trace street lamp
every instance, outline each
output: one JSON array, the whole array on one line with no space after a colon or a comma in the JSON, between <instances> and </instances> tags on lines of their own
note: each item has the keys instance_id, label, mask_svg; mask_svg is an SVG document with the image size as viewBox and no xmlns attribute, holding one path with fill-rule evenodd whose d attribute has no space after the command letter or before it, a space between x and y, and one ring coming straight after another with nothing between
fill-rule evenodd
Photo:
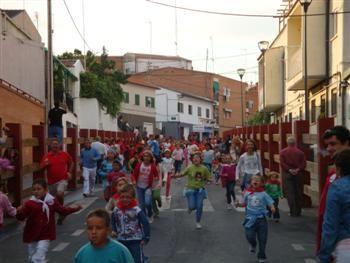
<instances>
[{"instance_id":1,"label":"street lamp","mask_svg":"<svg viewBox=\"0 0 350 263\"><path fill-rule=\"evenodd\" d=\"M308 81L307 61L307 12L312 0L299 0L300 3L303 8L304 12L304 85L305 109L305 120L309 120L309 110Z\"/></svg>"},{"instance_id":2,"label":"street lamp","mask_svg":"<svg viewBox=\"0 0 350 263\"><path fill-rule=\"evenodd\" d=\"M238 70L237 68L237 73L239 76L241 80L241 124L242 128L244 124L244 114L243 97L243 82L242 80L245 73L245 69L241 68L239 68Z\"/></svg>"},{"instance_id":3,"label":"street lamp","mask_svg":"<svg viewBox=\"0 0 350 263\"><path fill-rule=\"evenodd\" d=\"M263 77L262 81L263 89L263 106L264 122L265 120L265 100L266 96L265 91L265 65L263 64L263 68L262 73ZM269 42L267 41L259 41L258 44L258 46L260 50L262 53L263 59L263 63L265 59L264 55L266 51L269 47Z\"/></svg>"}]
</instances>

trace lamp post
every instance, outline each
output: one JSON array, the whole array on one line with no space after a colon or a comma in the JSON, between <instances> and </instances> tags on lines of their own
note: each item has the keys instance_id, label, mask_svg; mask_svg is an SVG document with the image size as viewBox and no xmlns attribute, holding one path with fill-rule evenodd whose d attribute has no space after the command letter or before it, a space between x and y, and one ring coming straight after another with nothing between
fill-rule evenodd
<instances>
[{"instance_id":1,"label":"lamp post","mask_svg":"<svg viewBox=\"0 0 350 263\"><path fill-rule=\"evenodd\" d=\"M242 128L244 124L244 114L243 97L243 82L242 80L245 73L245 69L241 68L240 67L237 71L238 76L239 75L241 82L241 124Z\"/></svg>"},{"instance_id":2,"label":"lamp post","mask_svg":"<svg viewBox=\"0 0 350 263\"><path fill-rule=\"evenodd\" d=\"M262 83L263 87L263 114L264 118L263 120L265 124L265 112L266 114L265 108L266 106L265 102L266 98L265 89L265 66L264 62L265 58L264 55L266 51L269 47L269 42L267 41L259 41L258 44L259 49L262 53L263 59L263 69L262 71L263 79Z\"/></svg>"},{"instance_id":3,"label":"lamp post","mask_svg":"<svg viewBox=\"0 0 350 263\"><path fill-rule=\"evenodd\" d=\"M309 104L308 84L307 57L307 12L312 0L299 0L300 3L303 8L304 12L304 87L305 111L305 120L309 120Z\"/></svg>"}]
</instances>

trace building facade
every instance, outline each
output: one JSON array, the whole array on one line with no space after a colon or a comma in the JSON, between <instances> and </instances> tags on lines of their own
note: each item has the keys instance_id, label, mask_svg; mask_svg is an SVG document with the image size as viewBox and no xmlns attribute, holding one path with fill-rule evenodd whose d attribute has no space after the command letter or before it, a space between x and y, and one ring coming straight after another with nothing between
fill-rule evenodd
<instances>
[{"instance_id":1,"label":"building facade","mask_svg":"<svg viewBox=\"0 0 350 263\"><path fill-rule=\"evenodd\" d=\"M349 87L348 81L350 70L350 39L346 36L346 31L350 24L350 19L344 12L350 11L350 2L345 0L337 1L333 0L327 1L312 1L308 9L308 14L314 14L321 13L326 15L320 16L307 16L307 33L305 42L305 17L300 15L304 14L299 1L289 0L284 11L286 17L280 19L280 31L270 46L259 58L259 108L275 116L275 121L288 121L305 118L305 89L304 80L307 76L307 84L309 119L311 126L311 131L315 132L317 120L324 117L334 117L336 124L350 126ZM305 62L305 48L307 52L307 64ZM305 65L308 69L305 76Z\"/></svg>"},{"instance_id":2,"label":"building facade","mask_svg":"<svg viewBox=\"0 0 350 263\"><path fill-rule=\"evenodd\" d=\"M195 96L206 98L213 102L213 114L212 118L217 125L214 131L215 135L221 135L225 131L241 125L247 121L245 111L246 102L245 95L245 91L247 84L233 79L227 78L223 76L211 73L174 68L163 68L144 73L135 74L129 78L133 80L134 83L151 86L155 88L161 88Z\"/></svg>"},{"instance_id":3,"label":"building facade","mask_svg":"<svg viewBox=\"0 0 350 263\"><path fill-rule=\"evenodd\" d=\"M92 129L110 131L118 131L117 119L106 113L106 112L101 106L96 98L84 98L80 97L80 91L81 87L80 78L81 73L85 72L82 62L78 59L72 60L67 60L63 59L61 61L73 76L73 77L68 78L65 90L66 93L63 99L62 103L68 106L68 113L63 116L64 133L67 127L77 126L81 129Z\"/></svg>"},{"instance_id":4,"label":"building facade","mask_svg":"<svg viewBox=\"0 0 350 263\"><path fill-rule=\"evenodd\" d=\"M213 117L213 101L207 98L162 88L156 91L156 122L158 128L162 133L177 139L183 138L187 139L190 134L197 133L199 138L208 137L212 136L216 127L216 123Z\"/></svg>"},{"instance_id":5,"label":"building facade","mask_svg":"<svg viewBox=\"0 0 350 263\"><path fill-rule=\"evenodd\" d=\"M192 61L178 56L169 56L148 54L134 53L127 53L122 56L109 56L109 59L115 61L115 67L120 71L127 75L131 75L133 74L145 72L151 70L169 67L191 70L193 69L192 65Z\"/></svg>"},{"instance_id":6,"label":"building facade","mask_svg":"<svg viewBox=\"0 0 350 263\"><path fill-rule=\"evenodd\" d=\"M128 123L131 128L136 128L141 131L145 128L149 135L157 133L156 128L156 88L149 85L134 82L132 78L129 78L127 84L123 84L122 87L124 94L124 100L121 107L120 115L123 116L123 120Z\"/></svg>"}]
</instances>

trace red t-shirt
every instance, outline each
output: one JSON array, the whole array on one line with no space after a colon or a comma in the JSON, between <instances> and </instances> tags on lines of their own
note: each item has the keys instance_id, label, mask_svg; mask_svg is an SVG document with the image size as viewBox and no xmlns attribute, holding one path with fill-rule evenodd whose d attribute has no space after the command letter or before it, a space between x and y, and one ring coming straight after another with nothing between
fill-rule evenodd
<instances>
[{"instance_id":1,"label":"red t-shirt","mask_svg":"<svg viewBox=\"0 0 350 263\"><path fill-rule=\"evenodd\" d=\"M49 164L47 167L47 174L48 184L51 185L56 183L62 180L67 180L68 178L67 174L68 172L68 167L72 164L72 160L71 156L67 153L63 151L61 151L56 154L54 154L50 152L42 158L40 165L41 167L45 167L45 162L46 158L49 162Z\"/></svg>"}]
</instances>

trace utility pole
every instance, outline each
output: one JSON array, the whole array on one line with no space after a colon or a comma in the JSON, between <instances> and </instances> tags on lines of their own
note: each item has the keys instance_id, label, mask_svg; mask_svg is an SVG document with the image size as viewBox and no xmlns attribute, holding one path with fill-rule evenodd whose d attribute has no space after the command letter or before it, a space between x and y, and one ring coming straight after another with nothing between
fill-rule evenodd
<instances>
[{"instance_id":1,"label":"utility pole","mask_svg":"<svg viewBox=\"0 0 350 263\"><path fill-rule=\"evenodd\" d=\"M175 13L175 53L177 57L178 55L178 28L177 13L177 0L175 0L175 11L174 9Z\"/></svg>"},{"instance_id":2,"label":"utility pole","mask_svg":"<svg viewBox=\"0 0 350 263\"><path fill-rule=\"evenodd\" d=\"M48 113L51 108L53 104L53 61L52 40L52 0L47 0L47 4L48 26L47 30L48 34L48 41L47 62L47 83L46 88L47 86L46 95L46 103L45 108L46 106L45 115L45 123L46 129L45 133L47 134L48 130Z\"/></svg>"},{"instance_id":3,"label":"utility pole","mask_svg":"<svg viewBox=\"0 0 350 263\"><path fill-rule=\"evenodd\" d=\"M209 51L207 47L206 52L206 73L208 70L208 61Z\"/></svg>"},{"instance_id":4,"label":"utility pole","mask_svg":"<svg viewBox=\"0 0 350 263\"><path fill-rule=\"evenodd\" d=\"M86 43L85 38L86 40L85 31L85 9L84 0L82 0L82 11L83 27L83 34L84 42L83 40L84 48L84 52L83 50L84 56L84 69L87 70L86 67Z\"/></svg>"},{"instance_id":5,"label":"utility pole","mask_svg":"<svg viewBox=\"0 0 350 263\"><path fill-rule=\"evenodd\" d=\"M211 50L212 54L211 54L212 56L211 61L212 59L213 73L215 73L215 66L214 51L213 38L214 37L210 36L211 46Z\"/></svg>"}]
</instances>

